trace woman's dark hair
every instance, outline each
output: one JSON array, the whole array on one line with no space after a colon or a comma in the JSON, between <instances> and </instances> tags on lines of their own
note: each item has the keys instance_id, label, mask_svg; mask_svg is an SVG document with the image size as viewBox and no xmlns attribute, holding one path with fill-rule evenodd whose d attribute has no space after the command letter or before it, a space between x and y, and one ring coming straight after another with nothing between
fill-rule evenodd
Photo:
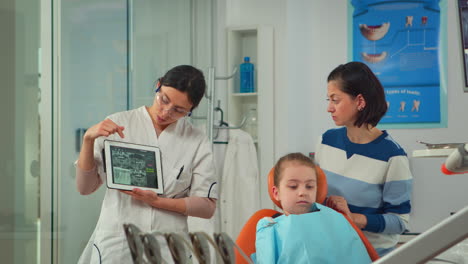
<instances>
[{"instance_id":1,"label":"woman's dark hair","mask_svg":"<svg viewBox=\"0 0 468 264\"><path fill-rule=\"evenodd\" d=\"M279 186L279 183L281 179L281 175L283 168L284 170L283 165L285 162L294 162L298 164L306 166L311 168L317 173L315 164L312 159L311 159L303 154L298 152L294 153L290 153L280 158L277 162L274 167L274 186Z\"/></svg>"},{"instance_id":2,"label":"woman's dark hair","mask_svg":"<svg viewBox=\"0 0 468 264\"><path fill-rule=\"evenodd\" d=\"M186 92L188 95L188 97L193 106L191 110L197 107L204 95L206 88L206 84L203 73L198 69L192 66L188 65L179 65L169 70L164 76L159 79L160 86L168 86L176 89L181 92Z\"/></svg>"},{"instance_id":3,"label":"woman's dark hair","mask_svg":"<svg viewBox=\"0 0 468 264\"><path fill-rule=\"evenodd\" d=\"M364 124L369 124L375 127L387 111L387 101L386 103L384 88L376 76L366 64L359 62L351 62L337 66L330 74L327 79L327 82L334 81L338 82L340 90L354 98L360 94L362 95L366 103L365 108L361 111L358 112L358 116L354 124L355 126L360 127Z\"/></svg>"}]
</instances>

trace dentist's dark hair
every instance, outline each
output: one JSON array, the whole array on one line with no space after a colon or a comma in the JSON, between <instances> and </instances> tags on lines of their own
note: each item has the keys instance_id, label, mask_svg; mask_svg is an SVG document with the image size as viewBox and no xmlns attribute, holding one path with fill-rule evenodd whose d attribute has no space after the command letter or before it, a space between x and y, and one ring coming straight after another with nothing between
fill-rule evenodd
<instances>
[{"instance_id":1,"label":"dentist's dark hair","mask_svg":"<svg viewBox=\"0 0 468 264\"><path fill-rule=\"evenodd\" d=\"M202 72L198 69L192 66L188 65L179 65L169 70L164 76L159 79L159 85L158 90L162 85L175 88L179 91L187 93L189 99L192 104L192 110L198 106L203 97L205 93L206 88L206 84L204 76Z\"/></svg>"}]
</instances>

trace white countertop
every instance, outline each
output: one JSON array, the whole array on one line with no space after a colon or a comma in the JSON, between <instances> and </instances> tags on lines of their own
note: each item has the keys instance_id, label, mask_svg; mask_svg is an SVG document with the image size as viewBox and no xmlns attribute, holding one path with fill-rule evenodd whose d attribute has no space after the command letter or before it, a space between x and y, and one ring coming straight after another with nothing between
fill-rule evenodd
<instances>
[{"instance_id":1,"label":"white countertop","mask_svg":"<svg viewBox=\"0 0 468 264\"><path fill-rule=\"evenodd\" d=\"M448 148L446 149L430 149L414 150L412 155L414 158L425 157L445 157L449 156L452 152L456 150L455 148Z\"/></svg>"}]
</instances>

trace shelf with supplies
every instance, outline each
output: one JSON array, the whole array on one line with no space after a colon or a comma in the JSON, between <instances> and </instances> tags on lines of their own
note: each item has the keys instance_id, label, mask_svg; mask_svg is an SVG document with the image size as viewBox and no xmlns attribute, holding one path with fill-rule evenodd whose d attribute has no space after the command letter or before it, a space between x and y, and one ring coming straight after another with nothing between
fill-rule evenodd
<instances>
[{"instance_id":1,"label":"shelf with supplies","mask_svg":"<svg viewBox=\"0 0 468 264\"><path fill-rule=\"evenodd\" d=\"M254 66L254 79L253 84L254 88L253 92L240 93L240 70L234 78L228 82L228 104L227 119L230 124L237 126L242 122L243 118L250 115L253 110L256 111L256 118L258 122L256 131L250 132L256 141L256 135L264 134L260 130L269 126L268 131L273 131L273 118L272 114L273 110L273 58L274 54L273 45L273 28L268 26L253 25L255 26L248 26L230 27L226 30L228 39L227 43L228 51L227 61L229 70L236 68L240 69L245 57L249 57L251 62Z\"/></svg>"},{"instance_id":2,"label":"shelf with supplies","mask_svg":"<svg viewBox=\"0 0 468 264\"><path fill-rule=\"evenodd\" d=\"M274 65L274 36L273 27L264 25L253 25L249 26L227 27L227 67L229 72L236 68L238 69L236 76L228 81L228 92L226 118L227 122L233 126L239 126L245 118L245 123L242 129L250 134L256 144L259 161L260 175L267 175L269 171L274 164ZM253 88L248 92L241 93L240 91L245 90L240 87L241 64L245 62L245 57L249 57L249 62L253 64L254 73L253 76ZM266 193L264 197L268 197Z\"/></svg>"},{"instance_id":3,"label":"shelf with supplies","mask_svg":"<svg viewBox=\"0 0 468 264\"><path fill-rule=\"evenodd\" d=\"M252 96L253 97L254 97L258 95L256 92L252 93L241 93L237 92L239 93L234 93L230 94L233 96L246 97Z\"/></svg>"}]
</instances>

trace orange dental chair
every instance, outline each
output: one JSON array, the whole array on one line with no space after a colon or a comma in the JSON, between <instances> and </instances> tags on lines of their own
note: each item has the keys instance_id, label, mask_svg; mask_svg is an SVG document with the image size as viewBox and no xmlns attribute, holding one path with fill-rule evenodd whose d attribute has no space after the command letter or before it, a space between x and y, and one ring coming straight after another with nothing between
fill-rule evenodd
<instances>
[{"instance_id":1,"label":"orange dental chair","mask_svg":"<svg viewBox=\"0 0 468 264\"><path fill-rule=\"evenodd\" d=\"M256 235L256 225L259 220L265 217L272 217L281 215L282 213L272 209L262 209L258 211L249 219L241 230L237 239L236 243L244 252L249 257L256 251L255 247ZM316 202L323 204L327 195L327 182L325 174L319 166L316 166L317 176L317 193ZM372 261L376 261L379 257L376 251L362 232L349 217L342 213L342 214L348 221L355 230L361 239ZM277 207L282 208L280 202L273 197L272 188L274 184L274 168L272 168L268 175L268 189L270 197ZM247 262L236 249L236 264L247 264Z\"/></svg>"}]
</instances>

